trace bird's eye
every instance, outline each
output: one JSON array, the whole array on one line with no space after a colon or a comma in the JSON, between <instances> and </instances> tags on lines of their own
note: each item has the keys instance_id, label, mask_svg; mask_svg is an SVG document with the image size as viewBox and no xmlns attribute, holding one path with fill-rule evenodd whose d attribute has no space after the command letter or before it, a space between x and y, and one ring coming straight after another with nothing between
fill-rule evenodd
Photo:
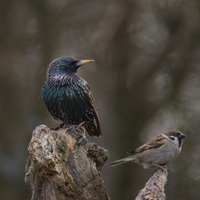
<instances>
[{"instance_id":1,"label":"bird's eye","mask_svg":"<svg viewBox=\"0 0 200 200\"><path fill-rule=\"evenodd\" d=\"M175 139L174 136L169 136L170 139L173 140Z\"/></svg>"},{"instance_id":2,"label":"bird's eye","mask_svg":"<svg viewBox=\"0 0 200 200\"><path fill-rule=\"evenodd\" d=\"M71 65L76 65L77 61L75 60L71 62Z\"/></svg>"}]
</instances>

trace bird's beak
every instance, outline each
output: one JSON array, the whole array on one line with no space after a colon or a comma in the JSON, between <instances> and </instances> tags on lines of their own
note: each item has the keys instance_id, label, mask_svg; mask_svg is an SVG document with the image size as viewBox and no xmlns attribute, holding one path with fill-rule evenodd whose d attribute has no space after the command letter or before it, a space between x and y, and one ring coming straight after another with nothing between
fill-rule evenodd
<instances>
[{"instance_id":1,"label":"bird's beak","mask_svg":"<svg viewBox=\"0 0 200 200\"><path fill-rule=\"evenodd\" d=\"M93 62L95 62L95 60L81 60L77 62L76 65L78 67L82 65L87 64Z\"/></svg>"},{"instance_id":2,"label":"bird's beak","mask_svg":"<svg viewBox=\"0 0 200 200\"><path fill-rule=\"evenodd\" d=\"M183 134L182 133L179 137L178 135L179 139L183 139L187 137L187 135Z\"/></svg>"}]
</instances>

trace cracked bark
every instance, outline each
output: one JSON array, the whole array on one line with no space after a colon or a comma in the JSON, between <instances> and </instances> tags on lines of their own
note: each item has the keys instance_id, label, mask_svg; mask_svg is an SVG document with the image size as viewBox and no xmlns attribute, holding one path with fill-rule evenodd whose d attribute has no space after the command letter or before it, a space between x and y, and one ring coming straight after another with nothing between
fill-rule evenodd
<instances>
[{"instance_id":1,"label":"cracked bark","mask_svg":"<svg viewBox=\"0 0 200 200\"><path fill-rule=\"evenodd\" d=\"M25 169L25 182L31 186L32 196L32 200L62 200L66 199L71 200L99 200L97 199L105 200L109 199L103 179L102 179L100 171L108 157L108 151L89 141L85 136L82 129L72 127L67 129L51 130L46 125L37 126L34 131L28 148L29 154Z\"/></svg>"},{"instance_id":2,"label":"cracked bark","mask_svg":"<svg viewBox=\"0 0 200 200\"><path fill-rule=\"evenodd\" d=\"M135 200L165 200L166 198L166 197L165 193L164 188L167 182L167 177L168 173L167 169L165 170L158 169L152 177L146 182L145 186L139 193Z\"/></svg>"}]
</instances>

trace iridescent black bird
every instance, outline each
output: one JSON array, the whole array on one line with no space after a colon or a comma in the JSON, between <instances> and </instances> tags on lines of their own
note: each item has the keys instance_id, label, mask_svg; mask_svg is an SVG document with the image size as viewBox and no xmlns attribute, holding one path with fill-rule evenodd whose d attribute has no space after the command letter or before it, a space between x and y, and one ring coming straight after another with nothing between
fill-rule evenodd
<instances>
[{"instance_id":1,"label":"iridescent black bird","mask_svg":"<svg viewBox=\"0 0 200 200\"><path fill-rule=\"evenodd\" d=\"M69 57L62 57L54 60L50 63L47 75L47 79L42 89L42 97L46 105L48 110L55 119L61 121L67 125L78 125L82 123L89 135L98 137L102 135L101 130L99 119L96 108L94 99L93 99L91 91L86 81L75 74L80 66L95 61L93 60L79 60L73 59Z\"/></svg>"}]
</instances>

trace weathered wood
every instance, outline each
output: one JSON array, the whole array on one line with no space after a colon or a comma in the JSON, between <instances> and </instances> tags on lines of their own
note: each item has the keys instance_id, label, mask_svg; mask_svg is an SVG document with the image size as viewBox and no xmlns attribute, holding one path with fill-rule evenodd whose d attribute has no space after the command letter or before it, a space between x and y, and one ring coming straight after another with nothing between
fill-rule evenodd
<instances>
[{"instance_id":1,"label":"weathered wood","mask_svg":"<svg viewBox=\"0 0 200 200\"><path fill-rule=\"evenodd\" d=\"M107 200L109 199L103 179L102 179L100 171L108 157L108 151L91 142L86 138L83 130L77 126L77 128L73 127L66 129L62 129L55 131L50 129L44 125L39 125L33 132L32 138L29 145L28 152L29 150L29 155L26 166L25 182L31 186L32 194L32 200L96 200Z\"/></svg>"},{"instance_id":2,"label":"weathered wood","mask_svg":"<svg viewBox=\"0 0 200 200\"><path fill-rule=\"evenodd\" d=\"M166 197L165 193L164 188L167 182L167 177L168 173L167 169L165 170L163 170L159 169L147 182L145 185L145 186L139 193L135 200L165 200L166 198Z\"/></svg>"}]
</instances>

